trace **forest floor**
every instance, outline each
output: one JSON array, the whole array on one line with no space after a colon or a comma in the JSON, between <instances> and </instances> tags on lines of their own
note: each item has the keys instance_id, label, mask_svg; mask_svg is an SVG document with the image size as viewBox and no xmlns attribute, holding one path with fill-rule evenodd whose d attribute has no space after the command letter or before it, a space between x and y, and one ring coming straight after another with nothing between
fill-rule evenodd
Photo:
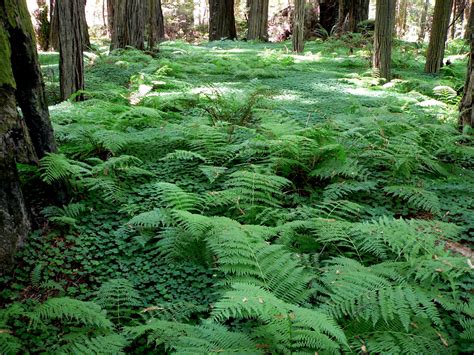
<instances>
[{"instance_id":1,"label":"forest floor","mask_svg":"<svg viewBox=\"0 0 474 355\"><path fill-rule=\"evenodd\" d=\"M140 294L142 306L186 304L182 319L206 318L221 294L221 277L234 274L232 269L215 267L221 251L209 241L193 234L201 225L196 216L225 217L246 225L259 225L272 231L254 233L268 242L285 245L318 271L334 258L347 257L369 266L385 261L411 260L440 251L439 240L471 244L474 238L473 141L456 130L457 105L466 72L465 47L460 41L451 43L446 53L452 63L435 76L423 73L424 47L397 41L393 56L393 81L387 85L370 71L370 50L364 41L307 42L304 56L289 52L290 43L272 44L221 42L194 46L178 42L164 42L156 56L133 50L115 52L109 55L99 51L87 54L85 102L61 102L49 107L60 151L43 160L39 172L23 165L21 173L27 186L40 178L47 183L61 182L69 192L69 199L63 208L47 208L42 212L41 225L29 239L19 258L19 265L13 278L2 280L10 285L0 292L3 302L47 299L51 294L92 300L99 286L109 280L127 278ZM334 228L362 230L367 234L388 230L395 240L374 245L356 239L352 247L340 236L326 235L317 228L301 226L287 233L296 222L308 222L316 218L341 224ZM40 54L50 102L56 102L58 91L57 53ZM456 277L462 292L469 269L461 257ZM321 294L332 298L329 280ZM409 238L426 238L423 248ZM357 343L349 328L346 333L350 344ZM410 228L424 231L415 236ZM462 330L457 322L453 329ZM433 285L422 285L428 291Z\"/></svg>"}]
</instances>

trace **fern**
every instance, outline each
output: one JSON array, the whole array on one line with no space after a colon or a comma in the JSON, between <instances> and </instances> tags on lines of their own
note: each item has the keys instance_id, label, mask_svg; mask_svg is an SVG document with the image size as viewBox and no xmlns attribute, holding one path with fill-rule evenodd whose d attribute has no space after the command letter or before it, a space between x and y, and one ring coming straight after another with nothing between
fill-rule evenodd
<instances>
[{"instance_id":1,"label":"fern","mask_svg":"<svg viewBox=\"0 0 474 355\"><path fill-rule=\"evenodd\" d=\"M74 338L67 344L58 348L56 352L60 353L85 354L125 354L124 348L127 346L128 342L122 335L116 334L112 334L108 335L105 335L93 337L81 336Z\"/></svg>"},{"instance_id":2,"label":"fern","mask_svg":"<svg viewBox=\"0 0 474 355\"><path fill-rule=\"evenodd\" d=\"M139 294L134 288L130 281L123 279L113 279L102 284L98 291L95 299L96 303L108 312L112 318L120 323L125 319L130 316L134 308L142 305L143 303Z\"/></svg>"},{"instance_id":3,"label":"fern","mask_svg":"<svg viewBox=\"0 0 474 355\"><path fill-rule=\"evenodd\" d=\"M431 212L435 214L440 214L440 204L437 196L435 193L419 188L411 186L399 186L388 186L384 188L384 191L389 194L407 201L411 205L416 208Z\"/></svg>"},{"instance_id":4,"label":"fern","mask_svg":"<svg viewBox=\"0 0 474 355\"><path fill-rule=\"evenodd\" d=\"M78 218L82 213L86 211L86 206L82 203L71 203L61 208L56 206L45 207L42 211L43 215L50 221L60 225L64 225L75 226Z\"/></svg>"},{"instance_id":5,"label":"fern","mask_svg":"<svg viewBox=\"0 0 474 355\"><path fill-rule=\"evenodd\" d=\"M67 181L70 179L74 179L89 175L91 173L90 168L87 164L71 160L60 154L49 153L40 160L40 167L41 177L46 183L51 184L56 182Z\"/></svg>"}]
</instances>

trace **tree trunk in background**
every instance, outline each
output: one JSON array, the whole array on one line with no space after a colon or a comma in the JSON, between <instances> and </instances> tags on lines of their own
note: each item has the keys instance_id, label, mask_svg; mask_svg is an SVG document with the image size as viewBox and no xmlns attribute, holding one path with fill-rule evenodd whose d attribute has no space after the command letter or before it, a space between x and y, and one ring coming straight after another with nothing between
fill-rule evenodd
<instances>
[{"instance_id":1,"label":"tree trunk in background","mask_svg":"<svg viewBox=\"0 0 474 355\"><path fill-rule=\"evenodd\" d=\"M209 40L212 41L216 40L227 39L232 40L237 38L235 19L234 12L234 0L209 0Z\"/></svg>"},{"instance_id":2,"label":"tree trunk in background","mask_svg":"<svg viewBox=\"0 0 474 355\"><path fill-rule=\"evenodd\" d=\"M330 34L336 24L338 20L339 0L322 0L319 2L320 16L320 24L322 28L323 28Z\"/></svg>"},{"instance_id":3,"label":"tree trunk in background","mask_svg":"<svg viewBox=\"0 0 474 355\"><path fill-rule=\"evenodd\" d=\"M474 30L473 26L474 22L474 7L471 5L468 21L471 25L470 32L470 54L468 63L467 76L464 88L463 98L460 105L460 113L459 124L461 128L463 128L468 125L471 127L474 127L474 112L473 108L474 96L474 72L473 68L474 64Z\"/></svg>"},{"instance_id":4,"label":"tree trunk in background","mask_svg":"<svg viewBox=\"0 0 474 355\"><path fill-rule=\"evenodd\" d=\"M392 0L377 0L376 7L375 32L374 35L374 53L373 64L374 70L376 70L381 78L385 78L387 81L391 81L391 51L395 17L395 2Z\"/></svg>"},{"instance_id":5,"label":"tree trunk in background","mask_svg":"<svg viewBox=\"0 0 474 355\"><path fill-rule=\"evenodd\" d=\"M79 10L79 14L81 23L82 31L82 38L83 50L86 50L91 48L90 39L87 22L86 17L86 10L85 12L86 5L86 1L88 0L78 0L79 2L78 6Z\"/></svg>"},{"instance_id":6,"label":"tree trunk in background","mask_svg":"<svg viewBox=\"0 0 474 355\"><path fill-rule=\"evenodd\" d=\"M149 0L148 7L148 48L153 49L157 43L165 39L164 19L161 4L161 0Z\"/></svg>"},{"instance_id":7,"label":"tree trunk in background","mask_svg":"<svg viewBox=\"0 0 474 355\"><path fill-rule=\"evenodd\" d=\"M51 47L55 50L59 50L59 34L58 13L56 4L57 0L50 0L50 16L51 20L50 33L50 43Z\"/></svg>"},{"instance_id":8,"label":"tree trunk in background","mask_svg":"<svg viewBox=\"0 0 474 355\"><path fill-rule=\"evenodd\" d=\"M305 6L305 0L294 0L295 7L293 19L292 33L292 37L293 51L301 54L304 50L304 28Z\"/></svg>"},{"instance_id":9,"label":"tree trunk in background","mask_svg":"<svg viewBox=\"0 0 474 355\"><path fill-rule=\"evenodd\" d=\"M80 9L83 5L83 1L71 0L56 0L57 4L59 21L59 36L60 58L60 92L62 100L67 100L73 94L80 90L84 89L83 43L82 44L83 32L83 22L80 13ZM83 96L79 95L76 100L82 100Z\"/></svg>"},{"instance_id":10,"label":"tree trunk in background","mask_svg":"<svg viewBox=\"0 0 474 355\"><path fill-rule=\"evenodd\" d=\"M147 19L145 18L146 1L140 0L112 0L114 3L109 5L113 7L113 19L111 25L113 26L111 32L112 35L111 40L111 49L124 48L128 46L141 50L145 49L144 48L145 28Z\"/></svg>"},{"instance_id":11,"label":"tree trunk in background","mask_svg":"<svg viewBox=\"0 0 474 355\"><path fill-rule=\"evenodd\" d=\"M268 41L268 20L269 0L251 0L249 9L248 18L248 30L247 39L252 40Z\"/></svg>"},{"instance_id":12,"label":"tree trunk in background","mask_svg":"<svg viewBox=\"0 0 474 355\"><path fill-rule=\"evenodd\" d=\"M442 65L443 57L444 57L445 43L447 39L447 35L453 0L436 0L433 18L433 22L430 37L430 39L425 67L425 72L430 73L438 73Z\"/></svg>"},{"instance_id":13,"label":"tree trunk in background","mask_svg":"<svg viewBox=\"0 0 474 355\"><path fill-rule=\"evenodd\" d=\"M349 12L350 4L350 0L340 0L338 1L339 5L338 10L337 31L336 30L337 34L341 34L347 31L347 23Z\"/></svg>"},{"instance_id":14,"label":"tree trunk in background","mask_svg":"<svg viewBox=\"0 0 474 355\"><path fill-rule=\"evenodd\" d=\"M407 20L407 9L408 1L406 0L400 0L399 3L397 21L397 26L398 34L400 37L404 36L406 32Z\"/></svg>"},{"instance_id":15,"label":"tree trunk in background","mask_svg":"<svg viewBox=\"0 0 474 355\"><path fill-rule=\"evenodd\" d=\"M357 26L360 22L368 19L369 10L369 6L370 0L353 0L349 2L348 26L348 30L351 32L357 32ZM396 0L391 0L394 1Z\"/></svg>"},{"instance_id":16,"label":"tree trunk in background","mask_svg":"<svg viewBox=\"0 0 474 355\"><path fill-rule=\"evenodd\" d=\"M464 32L464 39L466 40L470 40L473 29L474 24L473 23L473 18L468 14L472 13L472 8L474 7L473 0L466 0L468 1L468 5L466 7L465 14L467 19L466 24L466 26Z\"/></svg>"},{"instance_id":17,"label":"tree trunk in background","mask_svg":"<svg viewBox=\"0 0 474 355\"><path fill-rule=\"evenodd\" d=\"M17 162L31 162L56 149L44 93L44 89L36 49L35 37L30 17L25 0L3 0L0 4L0 158L0 273L6 271L11 268L14 254L17 248L21 246L30 229L29 218L25 202L23 198L16 166ZM23 118L18 114L17 103L22 110Z\"/></svg>"},{"instance_id":18,"label":"tree trunk in background","mask_svg":"<svg viewBox=\"0 0 474 355\"><path fill-rule=\"evenodd\" d=\"M114 38L115 34L114 33L114 15L115 17L114 10L115 0L105 0L106 2L107 8L106 13L107 11L107 31L110 39Z\"/></svg>"},{"instance_id":19,"label":"tree trunk in background","mask_svg":"<svg viewBox=\"0 0 474 355\"><path fill-rule=\"evenodd\" d=\"M430 0L426 0L424 5L421 17L420 24L420 31L418 36L418 40L419 42L423 42L425 38L426 29L428 13L429 3L430 5Z\"/></svg>"}]
</instances>

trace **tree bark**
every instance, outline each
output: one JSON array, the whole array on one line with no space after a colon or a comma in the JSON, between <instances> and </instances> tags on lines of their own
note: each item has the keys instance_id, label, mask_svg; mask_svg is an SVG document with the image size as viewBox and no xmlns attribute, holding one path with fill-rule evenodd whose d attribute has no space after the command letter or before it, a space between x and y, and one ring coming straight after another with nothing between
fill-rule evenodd
<instances>
[{"instance_id":1,"label":"tree bark","mask_svg":"<svg viewBox=\"0 0 474 355\"><path fill-rule=\"evenodd\" d=\"M460 104L460 113L459 124L462 129L467 126L474 127L474 112L473 108L474 94L474 69L473 71L474 63L474 30L473 26L474 22L474 7L471 6L469 18L469 23L471 24L470 33L470 53L468 63L467 75L465 84L464 88L464 92L462 100Z\"/></svg>"},{"instance_id":2,"label":"tree bark","mask_svg":"<svg viewBox=\"0 0 474 355\"><path fill-rule=\"evenodd\" d=\"M420 23L420 31L418 36L418 40L419 42L423 42L425 38L427 21L428 11L430 0L425 0L425 3L422 11Z\"/></svg>"},{"instance_id":3,"label":"tree bark","mask_svg":"<svg viewBox=\"0 0 474 355\"><path fill-rule=\"evenodd\" d=\"M82 31L82 38L83 50L87 50L91 48L90 38L88 28L86 17L86 12L85 10L86 6L86 1L88 0L76 0L79 1L79 5L78 5Z\"/></svg>"},{"instance_id":4,"label":"tree bark","mask_svg":"<svg viewBox=\"0 0 474 355\"><path fill-rule=\"evenodd\" d=\"M353 0L349 2L348 25L348 30L351 32L358 32L358 24L362 21L368 20L369 9L369 5L370 1L368 0ZM391 0L394 1L396 0Z\"/></svg>"},{"instance_id":5,"label":"tree bark","mask_svg":"<svg viewBox=\"0 0 474 355\"><path fill-rule=\"evenodd\" d=\"M235 19L234 12L234 0L209 0L209 39L210 41L226 39L232 40L237 38Z\"/></svg>"},{"instance_id":6,"label":"tree bark","mask_svg":"<svg viewBox=\"0 0 474 355\"><path fill-rule=\"evenodd\" d=\"M320 24L322 28L324 28L330 35L338 19L339 1L337 0L322 0L319 2L320 18Z\"/></svg>"},{"instance_id":7,"label":"tree bark","mask_svg":"<svg viewBox=\"0 0 474 355\"><path fill-rule=\"evenodd\" d=\"M16 167L17 162L34 162L48 152L55 151L56 148L44 93L44 89L39 65L33 28L25 0L2 0L0 4L0 155L0 274L11 267L14 254L16 250L22 244L30 229L29 217L24 199L21 191L19 179ZM22 110L23 118L19 115L17 110L17 103Z\"/></svg>"},{"instance_id":8,"label":"tree bark","mask_svg":"<svg viewBox=\"0 0 474 355\"><path fill-rule=\"evenodd\" d=\"M391 52L395 15L395 2L392 0L377 0L376 7L375 32L374 35L374 53L373 64L374 68L378 73L381 78L385 78L387 81L391 81Z\"/></svg>"},{"instance_id":9,"label":"tree bark","mask_svg":"<svg viewBox=\"0 0 474 355\"><path fill-rule=\"evenodd\" d=\"M407 9L408 1L406 0L400 0L399 3L397 22L398 35L401 37L405 35L406 31L407 21Z\"/></svg>"},{"instance_id":10,"label":"tree bark","mask_svg":"<svg viewBox=\"0 0 474 355\"><path fill-rule=\"evenodd\" d=\"M425 66L425 72L430 73L438 73L442 65L443 57L444 57L445 43L447 39L447 35L453 0L436 0L433 18L433 22L430 36L430 40L427 54L427 58Z\"/></svg>"},{"instance_id":11,"label":"tree bark","mask_svg":"<svg viewBox=\"0 0 474 355\"><path fill-rule=\"evenodd\" d=\"M473 19L469 14L472 13L472 9L474 6L474 1L470 0L466 0L468 1L468 3L466 7L465 14L467 14L466 19L467 17L466 26L464 32L464 39L469 41L471 37L471 35L473 31L474 26Z\"/></svg>"},{"instance_id":12,"label":"tree bark","mask_svg":"<svg viewBox=\"0 0 474 355\"><path fill-rule=\"evenodd\" d=\"M68 0L56 0L57 4L59 21L59 36L60 58L60 92L62 100L67 100L73 94L84 89L84 79L83 48L82 37L83 39L83 21L81 20L80 9L82 5L82 1ZM76 100L83 100L83 95L77 95Z\"/></svg>"},{"instance_id":13,"label":"tree bark","mask_svg":"<svg viewBox=\"0 0 474 355\"><path fill-rule=\"evenodd\" d=\"M149 0L148 7L148 48L153 49L157 43L165 39L165 35L164 20L161 3L161 0Z\"/></svg>"},{"instance_id":14,"label":"tree bark","mask_svg":"<svg viewBox=\"0 0 474 355\"><path fill-rule=\"evenodd\" d=\"M50 43L51 47L55 50L59 50L59 33L58 35L59 27L59 21L57 5L56 4L57 0L50 0L50 16L51 20L50 33Z\"/></svg>"},{"instance_id":15,"label":"tree bark","mask_svg":"<svg viewBox=\"0 0 474 355\"><path fill-rule=\"evenodd\" d=\"M255 40L268 41L268 33L267 29L268 25L268 20L269 0L251 0L249 9L248 18L248 30L247 39L251 40Z\"/></svg>"},{"instance_id":16,"label":"tree bark","mask_svg":"<svg viewBox=\"0 0 474 355\"><path fill-rule=\"evenodd\" d=\"M113 27L111 31L112 37L111 49L124 48L128 46L133 47L140 50L144 49L145 28L146 20L145 15L146 1L140 0L108 0L113 2L109 3L113 10L113 19L111 23Z\"/></svg>"},{"instance_id":17,"label":"tree bark","mask_svg":"<svg viewBox=\"0 0 474 355\"><path fill-rule=\"evenodd\" d=\"M341 34L347 31L347 26L349 11L350 4L350 0L339 0L338 2L339 4L338 13L337 28L336 33L340 35Z\"/></svg>"},{"instance_id":18,"label":"tree bark","mask_svg":"<svg viewBox=\"0 0 474 355\"><path fill-rule=\"evenodd\" d=\"M301 54L304 50L304 26L305 18L304 20L305 14L305 0L294 0L295 7L293 19L292 40L293 47L293 51Z\"/></svg>"}]
</instances>

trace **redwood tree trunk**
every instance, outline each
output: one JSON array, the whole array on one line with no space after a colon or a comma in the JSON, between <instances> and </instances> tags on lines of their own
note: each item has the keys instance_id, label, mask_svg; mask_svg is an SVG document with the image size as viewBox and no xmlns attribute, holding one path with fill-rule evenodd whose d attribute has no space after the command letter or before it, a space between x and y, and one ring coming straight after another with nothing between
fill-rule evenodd
<instances>
[{"instance_id":1,"label":"redwood tree trunk","mask_svg":"<svg viewBox=\"0 0 474 355\"><path fill-rule=\"evenodd\" d=\"M440 68L441 68L444 55L445 45L447 35L453 0L436 0L433 18L433 22L430 37L430 39L425 67L425 72L430 73L438 73Z\"/></svg>"},{"instance_id":2,"label":"redwood tree trunk","mask_svg":"<svg viewBox=\"0 0 474 355\"><path fill-rule=\"evenodd\" d=\"M251 0L250 3L248 18L248 31L247 38L250 40L255 40L268 41L268 33L267 29L268 25L268 20L269 0Z\"/></svg>"},{"instance_id":3,"label":"redwood tree trunk","mask_svg":"<svg viewBox=\"0 0 474 355\"><path fill-rule=\"evenodd\" d=\"M399 36L404 36L406 32L407 20L408 0L400 0L399 3L397 21L397 27Z\"/></svg>"},{"instance_id":4,"label":"redwood tree trunk","mask_svg":"<svg viewBox=\"0 0 474 355\"><path fill-rule=\"evenodd\" d=\"M79 10L79 14L81 23L82 31L82 37L83 49L86 50L91 48L90 39L87 22L85 9L87 0L78 0L79 2L79 6L78 4Z\"/></svg>"},{"instance_id":5,"label":"redwood tree trunk","mask_svg":"<svg viewBox=\"0 0 474 355\"><path fill-rule=\"evenodd\" d=\"M347 31L347 25L349 12L350 4L350 0L340 0L338 1L339 5L338 11L337 30L337 34L341 34Z\"/></svg>"},{"instance_id":6,"label":"redwood tree trunk","mask_svg":"<svg viewBox=\"0 0 474 355\"><path fill-rule=\"evenodd\" d=\"M2 0L0 4L0 158L0 274L11 267L14 254L16 250L22 243L30 229L30 225L26 205L21 191L19 179L16 167L17 162L31 162L56 149L44 93L43 84L36 49L35 37L25 0ZM22 109L23 118L18 114L17 105Z\"/></svg>"},{"instance_id":7,"label":"redwood tree trunk","mask_svg":"<svg viewBox=\"0 0 474 355\"><path fill-rule=\"evenodd\" d=\"M330 34L336 24L338 20L339 0L322 0L319 2L320 16L320 24L322 28L323 28Z\"/></svg>"},{"instance_id":8,"label":"redwood tree trunk","mask_svg":"<svg viewBox=\"0 0 474 355\"><path fill-rule=\"evenodd\" d=\"M232 40L237 38L234 11L234 0L209 0L209 40L211 41L224 39L228 39Z\"/></svg>"},{"instance_id":9,"label":"redwood tree trunk","mask_svg":"<svg viewBox=\"0 0 474 355\"><path fill-rule=\"evenodd\" d=\"M82 37L83 39L83 22L80 13L80 8L83 4L82 1L70 0L56 0L58 9L59 27L60 66L60 92L62 100L67 100L73 94L80 90L84 90L84 79L83 48ZM77 98L79 100L83 99L83 95L78 95Z\"/></svg>"},{"instance_id":10,"label":"redwood tree trunk","mask_svg":"<svg viewBox=\"0 0 474 355\"><path fill-rule=\"evenodd\" d=\"M474 30L473 26L474 22L474 7L471 6L470 12L469 21L471 25L470 32L470 54L468 64L466 83L465 82L463 98L460 105L460 114L459 123L462 128L466 126L474 127L474 112L473 108L474 94L474 73L473 69L474 65Z\"/></svg>"},{"instance_id":11,"label":"redwood tree trunk","mask_svg":"<svg viewBox=\"0 0 474 355\"><path fill-rule=\"evenodd\" d=\"M376 7L375 32L374 35L374 50L373 67L378 72L380 77L390 81L391 77L391 52L395 15L395 2L392 0L377 0Z\"/></svg>"},{"instance_id":12,"label":"redwood tree trunk","mask_svg":"<svg viewBox=\"0 0 474 355\"><path fill-rule=\"evenodd\" d=\"M472 32L473 32L474 25L472 16L468 15L466 16L467 18L466 25L464 33L464 39L469 40L470 40ZM473 1L471 0L467 0L468 2L467 6L466 7L465 14L469 14L472 13L472 9L474 6Z\"/></svg>"},{"instance_id":13,"label":"redwood tree trunk","mask_svg":"<svg viewBox=\"0 0 474 355\"><path fill-rule=\"evenodd\" d=\"M295 6L293 21L292 37L293 51L300 53L304 51L304 30L305 4L305 0L294 0Z\"/></svg>"},{"instance_id":14,"label":"redwood tree trunk","mask_svg":"<svg viewBox=\"0 0 474 355\"><path fill-rule=\"evenodd\" d=\"M151 50L160 41L164 40L165 36L164 19L161 4L161 0L149 0L148 7L148 46Z\"/></svg>"},{"instance_id":15,"label":"redwood tree trunk","mask_svg":"<svg viewBox=\"0 0 474 355\"><path fill-rule=\"evenodd\" d=\"M357 26L360 22L368 19L369 10L369 6L370 0L352 0L349 2L348 25L348 30L351 32L357 32L358 30ZM392 0L393 2L396 0Z\"/></svg>"},{"instance_id":16,"label":"redwood tree trunk","mask_svg":"<svg viewBox=\"0 0 474 355\"><path fill-rule=\"evenodd\" d=\"M144 48L145 29L146 19L145 17L146 1L140 0L111 0L114 2L109 5L113 7L113 16L112 25L113 27L111 31L112 37L111 49L124 48L128 46L143 50Z\"/></svg>"},{"instance_id":17,"label":"redwood tree trunk","mask_svg":"<svg viewBox=\"0 0 474 355\"><path fill-rule=\"evenodd\" d=\"M418 36L418 40L419 42L423 42L425 38L426 28L427 22L428 10L430 2L430 0L425 0L425 2L422 13L420 23L420 31Z\"/></svg>"}]
</instances>

